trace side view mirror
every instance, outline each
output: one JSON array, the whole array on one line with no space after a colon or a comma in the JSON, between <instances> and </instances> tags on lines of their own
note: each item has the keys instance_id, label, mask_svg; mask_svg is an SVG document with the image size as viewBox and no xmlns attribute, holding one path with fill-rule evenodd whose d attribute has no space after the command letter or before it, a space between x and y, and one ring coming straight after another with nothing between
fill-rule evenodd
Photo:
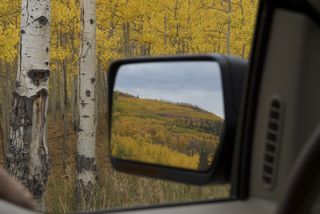
<instances>
[{"instance_id":1,"label":"side view mirror","mask_svg":"<svg viewBox=\"0 0 320 214\"><path fill-rule=\"evenodd\" d=\"M229 182L236 125L247 65L247 61L236 58L216 55L205 55L203 56L183 56L129 59L116 61L110 65L108 82L109 120L109 138L112 164L115 169L127 173L194 184L204 184L210 182Z\"/></svg>"}]
</instances>

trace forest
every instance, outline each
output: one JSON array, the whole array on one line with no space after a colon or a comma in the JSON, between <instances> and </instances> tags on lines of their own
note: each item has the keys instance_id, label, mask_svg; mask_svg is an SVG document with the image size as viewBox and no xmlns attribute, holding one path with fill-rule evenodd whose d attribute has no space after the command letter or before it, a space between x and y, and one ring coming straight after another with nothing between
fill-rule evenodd
<instances>
[{"instance_id":1,"label":"forest","mask_svg":"<svg viewBox=\"0 0 320 214\"><path fill-rule=\"evenodd\" d=\"M112 155L120 159L132 160L189 169L207 171L212 162L218 146L223 127L223 119L198 107L183 103L172 103L165 101L139 98L118 91L114 93L113 110L112 136L111 140L112 146Z\"/></svg>"},{"instance_id":2,"label":"forest","mask_svg":"<svg viewBox=\"0 0 320 214\"><path fill-rule=\"evenodd\" d=\"M15 143L22 139L17 131L17 115L25 110L33 108L23 97L34 97L33 102L41 114L35 114L31 121L37 121L41 125L36 129L26 119L20 127L30 127L34 130L40 130L37 140L43 158L41 166L30 169L30 173L38 173L39 168L43 171L40 184L33 193L43 201L40 209L55 213L68 212L75 210L88 210L119 208L214 199L223 199L229 197L229 184L199 187L128 175L113 171L109 159L110 153L107 138L107 75L108 66L112 60L125 57L182 54L217 53L247 58L250 54L257 4L257 0L90 0L92 4L87 4L89 0L44 0L44 4L37 5L39 1L29 0L0 0L0 135L1 139L0 154L1 165L8 168L11 173L23 177L18 171L25 168L14 157L24 157L19 154ZM183 138L195 137L199 133L210 136L212 125L208 120L200 124L192 118L204 112L191 111L189 117L174 122L181 124L175 131L179 132L190 126L194 129L193 133L183 134ZM84 160L90 163L91 177L94 188L90 190L90 200L78 200L82 193L78 191L83 168L78 166ZM80 153L87 136L80 132L85 129L93 134L88 141L90 145L90 157L84 157ZM26 37L34 35L28 30L30 26L36 32L46 32L40 41L25 45ZM181 153L181 148L172 140L170 151ZM29 53L23 51L34 47L43 48L43 55L33 51ZM166 137L159 132L156 141L160 147ZM33 80L32 87L26 87L26 82L20 78L29 78ZM29 66L34 69L27 74L17 75ZM41 68L33 68L40 63L32 63L34 58L42 60ZM93 116L87 117L81 106L87 107ZM44 8L44 15L39 16L38 8ZM192 156L192 151L182 151L186 154ZM29 186L30 180L25 183L32 191L33 186ZM85 51L86 45L91 48L91 52ZM26 157L28 161L35 161L33 157ZM89 89L83 89L82 84L87 84ZM40 17L30 17L31 12ZM88 26L87 35L82 31ZM89 57L87 64L83 57ZM87 18L89 25L82 21ZM84 42L89 37L94 39ZM26 2L31 4L26 8Z\"/></svg>"}]
</instances>

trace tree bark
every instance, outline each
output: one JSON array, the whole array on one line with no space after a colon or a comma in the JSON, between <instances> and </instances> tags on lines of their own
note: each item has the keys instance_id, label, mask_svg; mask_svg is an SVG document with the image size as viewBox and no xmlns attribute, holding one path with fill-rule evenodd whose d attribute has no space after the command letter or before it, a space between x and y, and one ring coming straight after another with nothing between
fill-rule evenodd
<instances>
[{"instance_id":1,"label":"tree bark","mask_svg":"<svg viewBox=\"0 0 320 214\"><path fill-rule=\"evenodd\" d=\"M62 63L63 73L63 97L62 108L63 126L63 141L61 147L61 152L62 164L64 172L65 172L66 168L66 152L65 152L67 140L68 133L67 132L67 98L68 100L67 93L67 59L64 59Z\"/></svg>"},{"instance_id":2,"label":"tree bark","mask_svg":"<svg viewBox=\"0 0 320 214\"><path fill-rule=\"evenodd\" d=\"M19 55L17 72L11 117L10 132L7 149L7 160L6 165L10 174L14 176L24 184L33 194L36 199L41 199L46 187L48 176L48 150L46 142L46 121L48 101L48 79L50 74L49 63L50 56L49 52L50 36L50 0L37 1L35 0L22 0L21 30Z\"/></svg>"},{"instance_id":3,"label":"tree bark","mask_svg":"<svg viewBox=\"0 0 320 214\"><path fill-rule=\"evenodd\" d=\"M129 22L125 22L123 25L123 37L124 41L123 39L124 47L124 55L125 57L129 57L131 55L130 40L130 24Z\"/></svg>"},{"instance_id":4,"label":"tree bark","mask_svg":"<svg viewBox=\"0 0 320 214\"><path fill-rule=\"evenodd\" d=\"M167 18L168 17L164 16L164 24L163 22L164 26L164 46L166 49L167 45Z\"/></svg>"},{"instance_id":5,"label":"tree bark","mask_svg":"<svg viewBox=\"0 0 320 214\"><path fill-rule=\"evenodd\" d=\"M7 117L7 104L6 97L7 97L5 93L7 85L7 81L5 80L6 81L1 81L2 85L1 83L2 94L1 94L3 98L1 105L1 118L0 122L1 122L0 126L1 138L1 148L2 164L4 164L6 160L6 148L8 132L6 131L8 130L7 127L8 122ZM2 73L2 63L0 60L0 73Z\"/></svg>"},{"instance_id":6,"label":"tree bark","mask_svg":"<svg viewBox=\"0 0 320 214\"><path fill-rule=\"evenodd\" d=\"M74 76L73 79L73 87L72 104L72 115L73 127L76 132L78 125L78 118L79 120L78 113L78 95L78 76Z\"/></svg>"},{"instance_id":7,"label":"tree bark","mask_svg":"<svg viewBox=\"0 0 320 214\"><path fill-rule=\"evenodd\" d=\"M58 107L60 111L60 119L64 120L63 119L64 107L63 102L64 104L64 98L63 91L64 93L63 86L63 74L61 74L62 69L63 70L62 62L60 59L57 63L58 67L57 65L57 86L59 90L58 89L59 95L59 103Z\"/></svg>"},{"instance_id":8,"label":"tree bark","mask_svg":"<svg viewBox=\"0 0 320 214\"><path fill-rule=\"evenodd\" d=\"M76 168L77 172L76 181L76 197L77 201L84 205L83 209L88 209L93 208L94 197L96 181L96 154L95 150L96 130L96 122L95 113L96 97L95 93L96 77L96 25L95 4L95 0L81 0L81 47L79 61L80 59L79 78L79 125L77 131L77 147Z\"/></svg>"},{"instance_id":9,"label":"tree bark","mask_svg":"<svg viewBox=\"0 0 320 214\"><path fill-rule=\"evenodd\" d=\"M57 99L57 94L56 77L56 72L53 72L51 77L52 85L52 89L50 93L51 94L50 99L50 106L51 110L50 111L51 115L54 119L55 121L56 119L56 115Z\"/></svg>"},{"instance_id":10,"label":"tree bark","mask_svg":"<svg viewBox=\"0 0 320 214\"><path fill-rule=\"evenodd\" d=\"M227 55L230 55L231 53L231 46L230 48L231 42L231 17L232 7L232 3L231 1L233 0L227 0L227 24L226 41L226 49Z\"/></svg>"}]
</instances>

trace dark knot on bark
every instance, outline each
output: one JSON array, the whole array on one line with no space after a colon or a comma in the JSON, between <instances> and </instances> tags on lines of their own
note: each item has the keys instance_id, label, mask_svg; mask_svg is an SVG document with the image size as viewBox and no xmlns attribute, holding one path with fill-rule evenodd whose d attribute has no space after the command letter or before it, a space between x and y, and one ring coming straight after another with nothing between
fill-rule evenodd
<instances>
[{"instance_id":1,"label":"dark knot on bark","mask_svg":"<svg viewBox=\"0 0 320 214\"><path fill-rule=\"evenodd\" d=\"M43 16L38 17L35 21L37 20L41 25L45 25L49 22L48 21L47 17L42 15Z\"/></svg>"},{"instance_id":2,"label":"dark knot on bark","mask_svg":"<svg viewBox=\"0 0 320 214\"><path fill-rule=\"evenodd\" d=\"M86 90L86 91L85 93L88 98L89 96L90 98L91 94L90 90Z\"/></svg>"},{"instance_id":3,"label":"dark knot on bark","mask_svg":"<svg viewBox=\"0 0 320 214\"><path fill-rule=\"evenodd\" d=\"M47 81L50 75L50 70L42 69L33 69L29 71L28 72L27 74L28 76L36 86L38 86L43 82Z\"/></svg>"}]
</instances>

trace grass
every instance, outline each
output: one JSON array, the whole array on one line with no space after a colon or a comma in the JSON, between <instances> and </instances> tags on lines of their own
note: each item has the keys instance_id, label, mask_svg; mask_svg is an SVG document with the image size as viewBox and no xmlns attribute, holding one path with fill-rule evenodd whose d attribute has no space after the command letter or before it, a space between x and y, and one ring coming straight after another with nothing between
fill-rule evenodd
<instances>
[{"instance_id":1,"label":"grass","mask_svg":"<svg viewBox=\"0 0 320 214\"><path fill-rule=\"evenodd\" d=\"M130 175L115 171L112 167L109 158L109 151L106 121L104 116L105 112L99 111L96 144L98 174L96 195L94 205L96 210L118 209L148 206L166 204L170 204L190 202L206 200L214 200L225 199L229 197L230 187L228 184L220 185L210 185L201 187L166 181ZM68 135L65 147L66 161L66 169L63 171L62 158L63 128L63 122L60 118L49 115L48 120L48 144L50 159L50 169L46 192L44 194L46 212L51 213L68 213L77 210L81 210L81 205L75 203L74 197L75 187L75 165L76 143L76 134L72 127L70 116L68 119ZM98 108L103 110L103 107Z\"/></svg>"}]
</instances>

